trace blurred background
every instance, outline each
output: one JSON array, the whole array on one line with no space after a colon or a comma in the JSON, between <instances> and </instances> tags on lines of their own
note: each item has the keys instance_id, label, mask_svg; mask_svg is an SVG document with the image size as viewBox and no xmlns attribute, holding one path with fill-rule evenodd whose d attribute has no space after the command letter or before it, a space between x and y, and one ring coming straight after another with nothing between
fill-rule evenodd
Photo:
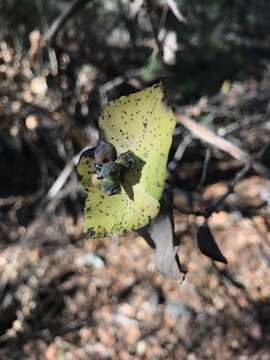
<instances>
[{"instance_id":1,"label":"blurred background","mask_svg":"<svg viewBox=\"0 0 270 360\"><path fill-rule=\"evenodd\" d=\"M86 146L95 146L98 139L98 119L101 109L107 101L143 88L166 77L167 90L179 112L195 119L199 123L243 149L266 166L270 167L270 21L270 2L266 0L249 1L239 0L133 0L60 0L0 0L0 359L189 359L239 359L270 360L270 235L270 182L250 169L227 198L221 211L212 215L209 224L217 242L228 260L228 265L215 263L200 253L194 235L194 228L201 224L201 217L175 211L175 231L181 241L180 260L189 269L185 281L176 281L160 275L154 266L153 251L137 233L120 238L118 246L109 239L90 240L83 233L83 207L85 195L78 181L74 165L81 150ZM168 186L173 190L176 203L183 208L202 209L224 194L243 164L225 153L196 138L178 123L169 160Z\"/></svg>"}]
</instances>

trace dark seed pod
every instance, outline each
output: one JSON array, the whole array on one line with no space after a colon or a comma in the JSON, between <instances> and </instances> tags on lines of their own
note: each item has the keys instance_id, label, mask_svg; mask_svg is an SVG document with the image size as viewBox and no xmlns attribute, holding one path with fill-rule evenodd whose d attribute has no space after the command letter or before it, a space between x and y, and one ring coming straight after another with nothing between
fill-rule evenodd
<instances>
[{"instance_id":1,"label":"dark seed pod","mask_svg":"<svg viewBox=\"0 0 270 360\"><path fill-rule=\"evenodd\" d=\"M105 194L110 196L116 194L120 192L120 189L119 182L113 180L107 179L103 179L101 183L101 189Z\"/></svg>"},{"instance_id":2,"label":"dark seed pod","mask_svg":"<svg viewBox=\"0 0 270 360\"><path fill-rule=\"evenodd\" d=\"M217 244L209 227L207 223L203 224L205 225L200 226L197 235L197 240L198 246L202 253L207 256L216 261L222 262L226 264L227 264L227 260L223 255Z\"/></svg>"},{"instance_id":3,"label":"dark seed pod","mask_svg":"<svg viewBox=\"0 0 270 360\"><path fill-rule=\"evenodd\" d=\"M127 169L133 167L135 163L135 158L132 152L130 150L119 155L117 159L116 158L116 163Z\"/></svg>"},{"instance_id":4,"label":"dark seed pod","mask_svg":"<svg viewBox=\"0 0 270 360\"><path fill-rule=\"evenodd\" d=\"M104 164L110 161L114 161L116 159L117 155L116 149L115 148L112 144L107 142L103 140L101 140L95 149L94 155L95 157L96 162L99 164Z\"/></svg>"},{"instance_id":5,"label":"dark seed pod","mask_svg":"<svg viewBox=\"0 0 270 360\"><path fill-rule=\"evenodd\" d=\"M112 161L105 163L101 168L99 172L100 179L101 178L103 178L113 180L117 180L120 176L121 170L121 166L118 164Z\"/></svg>"}]
</instances>

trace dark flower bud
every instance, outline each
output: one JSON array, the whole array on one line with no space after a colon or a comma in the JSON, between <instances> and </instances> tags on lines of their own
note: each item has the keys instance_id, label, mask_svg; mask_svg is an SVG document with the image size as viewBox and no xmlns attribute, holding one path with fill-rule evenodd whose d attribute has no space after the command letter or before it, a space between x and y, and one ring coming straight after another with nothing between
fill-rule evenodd
<instances>
[{"instance_id":1,"label":"dark flower bud","mask_svg":"<svg viewBox=\"0 0 270 360\"><path fill-rule=\"evenodd\" d=\"M112 161L105 163L100 170L99 173L100 178L104 178L112 180L117 180L120 176L121 170L121 166L118 164Z\"/></svg>"},{"instance_id":2,"label":"dark flower bud","mask_svg":"<svg viewBox=\"0 0 270 360\"><path fill-rule=\"evenodd\" d=\"M96 162L99 164L104 164L110 161L114 161L116 159L117 155L116 149L115 148L112 144L107 142L103 140L101 140L95 149L94 155L95 157Z\"/></svg>"},{"instance_id":3,"label":"dark flower bud","mask_svg":"<svg viewBox=\"0 0 270 360\"><path fill-rule=\"evenodd\" d=\"M119 155L120 156L116 159L116 163L127 169L133 167L135 163L135 158L132 152L131 151L127 151Z\"/></svg>"},{"instance_id":4,"label":"dark flower bud","mask_svg":"<svg viewBox=\"0 0 270 360\"><path fill-rule=\"evenodd\" d=\"M105 194L110 196L116 194L120 192L120 189L119 182L109 179L103 179L101 183L101 189Z\"/></svg>"}]
</instances>

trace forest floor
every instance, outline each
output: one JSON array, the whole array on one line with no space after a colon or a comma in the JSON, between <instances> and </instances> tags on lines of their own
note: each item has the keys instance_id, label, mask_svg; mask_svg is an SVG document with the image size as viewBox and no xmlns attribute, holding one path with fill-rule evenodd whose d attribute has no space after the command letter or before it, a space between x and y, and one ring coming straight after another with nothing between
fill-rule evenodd
<instances>
[{"instance_id":1,"label":"forest floor","mask_svg":"<svg viewBox=\"0 0 270 360\"><path fill-rule=\"evenodd\" d=\"M164 277L156 271L153 261L153 252L142 238L134 234L121 238L118 244L114 244L111 239L86 240L82 232L82 217L76 222L69 216L55 216L48 227L40 226L35 235L36 241L43 244L29 249L26 244L11 245L1 252L0 258L2 295L1 320L1 331L7 323L0 352L1 359L171 359L270 359L269 337L270 299L270 285L268 280L270 275L270 240L263 216L259 215L243 218L239 211L229 212L223 211L211 217L210 226L228 261L228 265L215 265L197 250L187 216L176 215L176 230L182 241L180 252L181 261L187 265L189 271L184 281L176 281ZM249 200L249 206L258 206L258 192L261 186L270 189L270 182L262 184L262 180L255 175L239 183L237 190L240 200ZM215 197L224 191L224 185L220 183L205 188L205 197ZM61 228L70 235L68 243L61 240Z\"/></svg>"},{"instance_id":2,"label":"forest floor","mask_svg":"<svg viewBox=\"0 0 270 360\"><path fill-rule=\"evenodd\" d=\"M201 223L201 218L175 212L175 230L181 241L179 253L181 262L189 269L185 279L173 280L160 275L154 266L153 251L136 232L120 238L118 243L109 238L96 240L87 239L83 232L83 208L84 194L70 161L86 145L93 145L97 138L97 131L93 121L85 125L83 117L78 116L74 122L65 110L71 105L76 118L77 103L69 100L63 83L62 98L52 91L46 92L42 78L29 82L27 61L16 68L16 56L11 52L14 62L0 65L1 124L0 143L0 237L0 359L43 359L47 360L62 359L82 360L87 359L181 359L194 360L209 359L270 360L270 246L269 225L270 181L251 171L237 184L235 191L227 198L223 210L212 215L209 223L217 242L228 261L228 265L215 263L201 254L196 244L193 228ZM261 159L269 167L270 109L269 105L270 83L269 71L261 79L225 84L218 94L211 98L203 97L195 104L182 107L181 111L196 117L204 115L201 119L253 155L264 149ZM192 139L179 163L175 203L185 205L188 197L193 196L193 201L206 202L213 201L226 192L228 184L242 165L220 150L213 149L207 179L198 192L197 188L203 167L205 149L199 141ZM65 168L68 175L58 189L52 187ZM188 131L178 127L177 146L182 143ZM91 92L94 88L90 71L86 91ZM9 49L3 45L0 50L8 57Z\"/></svg>"}]
</instances>

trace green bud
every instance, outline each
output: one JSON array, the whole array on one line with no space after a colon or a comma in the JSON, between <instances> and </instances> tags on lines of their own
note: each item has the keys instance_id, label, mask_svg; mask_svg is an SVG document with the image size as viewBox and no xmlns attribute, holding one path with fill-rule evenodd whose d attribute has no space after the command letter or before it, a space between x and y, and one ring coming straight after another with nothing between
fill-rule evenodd
<instances>
[{"instance_id":1,"label":"green bud","mask_svg":"<svg viewBox=\"0 0 270 360\"><path fill-rule=\"evenodd\" d=\"M116 159L116 163L127 169L133 167L135 163L135 158L132 152L131 151L127 151L119 155L120 156Z\"/></svg>"},{"instance_id":2,"label":"green bud","mask_svg":"<svg viewBox=\"0 0 270 360\"><path fill-rule=\"evenodd\" d=\"M103 178L113 180L117 180L120 176L121 170L121 166L118 164L112 161L105 163L100 170L99 173L100 178Z\"/></svg>"},{"instance_id":3,"label":"green bud","mask_svg":"<svg viewBox=\"0 0 270 360\"><path fill-rule=\"evenodd\" d=\"M112 144L107 142L103 140L101 140L95 149L94 155L95 157L96 162L99 164L104 164L110 161L114 161L116 159L117 155L116 149L115 148Z\"/></svg>"},{"instance_id":4,"label":"green bud","mask_svg":"<svg viewBox=\"0 0 270 360\"><path fill-rule=\"evenodd\" d=\"M120 189L119 182L113 180L107 179L103 179L101 182L101 190L106 194L110 196L116 194L120 192Z\"/></svg>"}]
</instances>

